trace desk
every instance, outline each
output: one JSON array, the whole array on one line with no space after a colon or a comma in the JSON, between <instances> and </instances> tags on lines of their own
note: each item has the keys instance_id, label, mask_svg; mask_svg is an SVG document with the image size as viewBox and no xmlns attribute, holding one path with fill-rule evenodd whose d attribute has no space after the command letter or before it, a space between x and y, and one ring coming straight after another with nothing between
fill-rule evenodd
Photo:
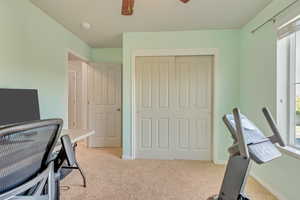
<instances>
[{"instance_id":1,"label":"desk","mask_svg":"<svg viewBox=\"0 0 300 200\"><path fill-rule=\"evenodd\" d=\"M82 129L62 129L60 136L61 137L65 135L69 135L73 144L77 143L77 142L85 139L95 134L95 132L94 130ZM60 139L57 143L56 147L54 148L54 152L58 151L62 148L61 147Z\"/></svg>"},{"instance_id":2,"label":"desk","mask_svg":"<svg viewBox=\"0 0 300 200\"><path fill-rule=\"evenodd\" d=\"M95 131L86 129L62 129L62 131L60 137L64 136L65 135L69 135L71 139L72 143L76 143L77 142L85 139L95 134Z\"/></svg>"}]
</instances>

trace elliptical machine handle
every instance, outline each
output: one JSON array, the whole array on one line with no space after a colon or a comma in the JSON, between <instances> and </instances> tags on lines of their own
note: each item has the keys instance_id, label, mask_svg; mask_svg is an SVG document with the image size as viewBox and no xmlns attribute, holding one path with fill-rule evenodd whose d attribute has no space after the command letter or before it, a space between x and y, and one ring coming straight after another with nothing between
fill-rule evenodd
<instances>
[{"instance_id":1,"label":"elliptical machine handle","mask_svg":"<svg viewBox=\"0 0 300 200\"><path fill-rule=\"evenodd\" d=\"M236 109L233 109L233 113L234 119L236 125L236 129L238 144L240 152L240 155L247 159L249 159L249 153L247 143L246 145L244 136L243 132L242 123L240 112L238 108L234 108Z\"/></svg>"},{"instance_id":2,"label":"elliptical machine handle","mask_svg":"<svg viewBox=\"0 0 300 200\"><path fill-rule=\"evenodd\" d=\"M269 137L270 140L273 144L278 143L280 146L285 147L285 144L280 134L276 124L268 108L264 107L262 110L265 117L274 135Z\"/></svg>"}]
</instances>

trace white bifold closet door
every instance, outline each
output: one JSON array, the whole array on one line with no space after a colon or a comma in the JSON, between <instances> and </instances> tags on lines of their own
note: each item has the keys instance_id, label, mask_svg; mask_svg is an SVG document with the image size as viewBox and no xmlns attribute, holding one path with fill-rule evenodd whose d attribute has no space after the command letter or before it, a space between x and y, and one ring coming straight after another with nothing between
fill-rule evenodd
<instances>
[{"instance_id":1,"label":"white bifold closet door","mask_svg":"<svg viewBox=\"0 0 300 200\"><path fill-rule=\"evenodd\" d=\"M137 57L136 62L136 158L166 159L211 160L211 142L212 134L211 130L212 106L212 82L213 56L175 56L170 57Z\"/></svg>"}]
</instances>

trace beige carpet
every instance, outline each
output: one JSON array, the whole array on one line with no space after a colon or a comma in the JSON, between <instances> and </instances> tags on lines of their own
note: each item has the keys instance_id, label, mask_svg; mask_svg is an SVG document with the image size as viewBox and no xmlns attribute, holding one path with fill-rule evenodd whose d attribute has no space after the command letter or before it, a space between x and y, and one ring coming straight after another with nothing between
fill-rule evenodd
<instances>
[{"instance_id":1,"label":"beige carpet","mask_svg":"<svg viewBox=\"0 0 300 200\"><path fill-rule=\"evenodd\" d=\"M88 181L88 185L86 189L81 187L82 181L78 172L74 172L63 181L61 185L69 185L72 189L66 191L62 191L62 199L65 200L159 200L206 200L209 196L218 192L224 173L224 167L215 165L209 162L193 161L178 161L143 160L125 161L120 159L120 149L87 149L81 144L78 150L78 157L79 161L86 173ZM248 196L256 200L275 200L277 199L251 178L247 185Z\"/></svg>"}]
</instances>

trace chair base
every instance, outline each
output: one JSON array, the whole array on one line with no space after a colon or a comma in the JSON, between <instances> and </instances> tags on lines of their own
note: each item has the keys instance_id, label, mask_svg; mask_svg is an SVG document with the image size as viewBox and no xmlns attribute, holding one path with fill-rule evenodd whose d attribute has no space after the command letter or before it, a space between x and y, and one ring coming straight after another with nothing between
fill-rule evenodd
<instances>
[{"instance_id":1,"label":"chair base","mask_svg":"<svg viewBox=\"0 0 300 200\"><path fill-rule=\"evenodd\" d=\"M4 200L13 199L15 200L20 199L44 200L48 199L55 200L59 200L58 182L55 177L54 168L54 164L52 161L45 170L34 178L26 183L12 190L0 195L0 200Z\"/></svg>"}]
</instances>

